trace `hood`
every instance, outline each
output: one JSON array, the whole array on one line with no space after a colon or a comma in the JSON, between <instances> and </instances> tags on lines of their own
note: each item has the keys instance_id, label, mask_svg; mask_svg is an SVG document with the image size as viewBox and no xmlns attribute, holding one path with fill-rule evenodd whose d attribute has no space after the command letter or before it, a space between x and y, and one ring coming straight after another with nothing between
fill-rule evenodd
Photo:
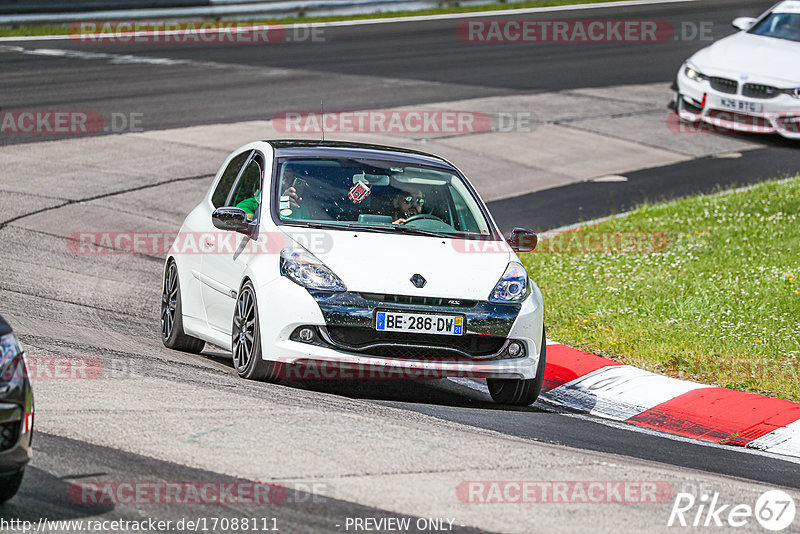
<instances>
[{"instance_id":1,"label":"hood","mask_svg":"<svg viewBox=\"0 0 800 534\"><path fill-rule=\"evenodd\" d=\"M788 40L755 35L744 32L740 32L723 39L696 53L689 59L703 74L725 76L740 81L775 85L780 88L800 87L800 43ZM741 75L748 76L747 80L742 80Z\"/></svg>"},{"instance_id":2,"label":"hood","mask_svg":"<svg viewBox=\"0 0 800 534\"><path fill-rule=\"evenodd\" d=\"M514 256L506 242L491 242L479 252L465 248L465 241L461 240L421 236L349 231L295 228L283 226L281 230L297 243L306 247L344 282L348 290L357 292L481 300L486 300ZM409 279L418 273L428 281L423 288L416 288ZM315 237L313 242L321 245L307 246L310 231Z\"/></svg>"}]
</instances>

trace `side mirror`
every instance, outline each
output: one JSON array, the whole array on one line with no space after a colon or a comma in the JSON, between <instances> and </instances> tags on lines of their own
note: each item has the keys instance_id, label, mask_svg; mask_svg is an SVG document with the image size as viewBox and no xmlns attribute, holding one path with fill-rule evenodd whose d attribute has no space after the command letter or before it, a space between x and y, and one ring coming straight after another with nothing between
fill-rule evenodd
<instances>
[{"instance_id":1,"label":"side mirror","mask_svg":"<svg viewBox=\"0 0 800 534\"><path fill-rule=\"evenodd\" d=\"M754 24L757 20L756 18L748 17L738 17L732 21L732 26L737 29L742 31L746 31L750 29Z\"/></svg>"},{"instance_id":2,"label":"side mirror","mask_svg":"<svg viewBox=\"0 0 800 534\"><path fill-rule=\"evenodd\" d=\"M532 231L522 228L514 228L507 239L507 242L515 252L530 252L534 250L538 243L538 235Z\"/></svg>"},{"instance_id":3,"label":"side mirror","mask_svg":"<svg viewBox=\"0 0 800 534\"><path fill-rule=\"evenodd\" d=\"M221 230L238 232L248 234L250 233L250 223L247 218L247 214L243 209L236 207L223 207L215 210L212 214L212 222L215 227Z\"/></svg>"}]
</instances>

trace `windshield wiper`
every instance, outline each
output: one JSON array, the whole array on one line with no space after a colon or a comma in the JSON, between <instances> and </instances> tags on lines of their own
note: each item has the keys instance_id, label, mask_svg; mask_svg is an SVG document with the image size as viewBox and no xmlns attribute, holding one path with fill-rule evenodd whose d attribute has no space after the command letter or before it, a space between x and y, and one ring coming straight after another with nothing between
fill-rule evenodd
<instances>
[{"instance_id":1,"label":"windshield wiper","mask_svg":"<svg viewBox=\"0 0 800 534\"><path fill-rule=\"evenodd\" d=\"M347 231L360 230L377 232L382 233L403 233L411 235L418 235L451 239L460 237L460 236L400 225L380 225L358 224L340 224L321 222L293 221L285 225L289 226L296 226L308 228L330 229ZM287 223L287 221L282 222Z\"/></svg>"},{"instance_id":2,"label":"windshield wiper","mask_svg":"<svg viewBox=\"0 0 800 534\"><path fill-rule=\"evenodd\" d=\"M452 238L456 236L448 234L401 225L351 225L352 228L375 230L387 233L404 233L416 235L420 235L445 238Z\"/></svg>"},{"instance_id":3,"label":"windshield wiper","mask_svg":"<svg viewBox=\"0 0 800 534\"><path fill-rule=\"evenodd\" d=\"M347 230L347 226L341 224L321 222L314 222L298 221L282 220L283 225L288 227L294 226L306 228L332 229L339 230Z\"/></svg>"}]
</instances>

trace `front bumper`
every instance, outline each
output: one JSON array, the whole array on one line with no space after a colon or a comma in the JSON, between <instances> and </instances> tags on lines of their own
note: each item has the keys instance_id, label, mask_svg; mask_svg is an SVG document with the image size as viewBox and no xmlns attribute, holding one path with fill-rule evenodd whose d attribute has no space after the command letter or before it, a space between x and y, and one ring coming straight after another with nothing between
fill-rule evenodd
<instances>
[{"instance_id":1,"label":"front bumper","mask_svg":"<svg viewBox=\"0 0 800 534\"><path fill-rule=\"evenodd\" d=\"M366 378L373 377L441 378L447 376L461 376L528 379L535 378L542 343L543 315L541 293L533 283L531 294L520 304L496 304L480 301L460 301L456 304L453 299L426 299L422 302L423 297L404 297L356 293L309 292L284 277L265 286L264 297L277 302L292 303L277 310L264 310L267 314L261 322L262 340L275 340L274 344L261 350L264 357L288 365L326 362L328 371L339 370L338 377ZM419 336L403 334L388 336L374 330L373 320L376 309L464 315L465 321L464 336L423 335ZM319 335L310 343L300 341L297 336L298 328L312 326ZM510 357L506 351L510 339L524 346L524 356ZM383 373L371 373L375 368L384 369Z\"/></svg>"},{"instance_id":2,"label":"front bumper","mask_svg":"<svg viewBox=\"0 0 800 534\"><path fill-rule=\"evenodd\" d=\"M710 125L720 132L733 131L737 132L767 134L778 134L791 139L800 139L800 99L784 94L771 98L754 98L742 94L744 84L737 81L735 92L723 92L714 88L709 80L694 80L687 77L682 66L676 80L678 98L676 102L676 111L681 119L688 122L702 122ZM744 103L746 109L734 110L722 103L726 98Z\"/></svg>"}]
</instances>

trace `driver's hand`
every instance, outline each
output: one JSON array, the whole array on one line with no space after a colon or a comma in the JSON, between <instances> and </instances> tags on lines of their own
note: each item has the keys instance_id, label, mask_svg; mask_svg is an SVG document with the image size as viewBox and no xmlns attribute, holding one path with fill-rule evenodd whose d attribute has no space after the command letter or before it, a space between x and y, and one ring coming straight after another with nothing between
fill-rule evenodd
<instances>
[{"instance_id":1,"label":"driver's hand","mask_svg":"<svg viewBox=\"0 0 800 534\"><path fill-rule=\"evenodd\" d=\"M300 205L299 203L303 198L299 197L294 187L290 187L283 192L282 196L289 196L290 205L292 208L299 209Z\"/></svg>"},{"instance_id":2,"label":"driver's hand","mask_svg":"<svg viewBox=\"0 0 800 534\"><path fill-rule=\"evenodd\" d=\"M404 224L407 222L406 219L402 218L392 222L392 224Z\"/></svg>"}]
</instances>

